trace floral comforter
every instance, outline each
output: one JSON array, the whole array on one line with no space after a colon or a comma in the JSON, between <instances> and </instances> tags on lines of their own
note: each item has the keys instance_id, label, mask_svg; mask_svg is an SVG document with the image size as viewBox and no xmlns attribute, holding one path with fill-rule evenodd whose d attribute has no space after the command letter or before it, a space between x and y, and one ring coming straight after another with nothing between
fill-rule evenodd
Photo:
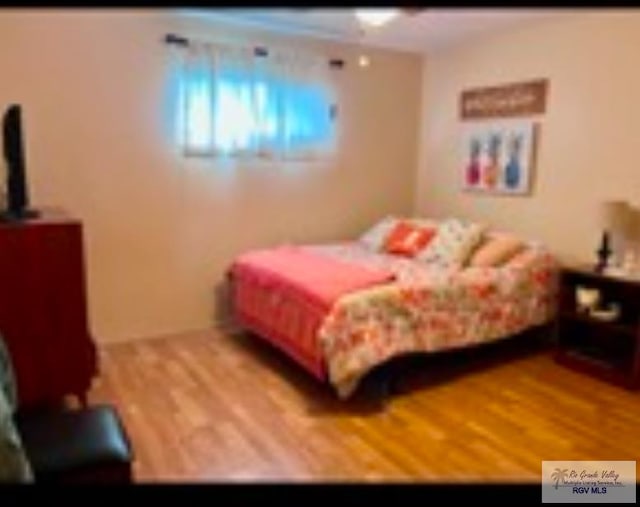
<instances>
[{"instance_id":1,"label":"floral comforter","mask_svg":"<svg viewBox=\"0 0 640 507\"><path fill-rule=\"evenodd\" d=\"M325 360L329 379L341 397L346 398L353 392L364 375L375 366L394 356L409 352L452 349L508 337L533 326L545 323L552 318L555 306L556 279L557 267L553 257L541 247L533 245L500 268L469 268L445 271L411 259L371 252L358 243L306 246L314 252L393 271L397 276L394 282L342 296L333 306L317 331L317 339Z\"/></svg>"}]
</instances>

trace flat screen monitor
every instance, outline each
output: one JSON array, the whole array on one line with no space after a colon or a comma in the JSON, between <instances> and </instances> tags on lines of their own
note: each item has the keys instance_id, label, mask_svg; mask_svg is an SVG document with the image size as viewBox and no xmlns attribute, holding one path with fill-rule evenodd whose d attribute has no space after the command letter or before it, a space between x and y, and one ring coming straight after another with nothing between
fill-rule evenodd
<instances>
[{"instance_id":1,"label":"flat screen monitor","mask_svg":"<svg viewBox=\"0 0 640 507\"><path fill-rule=\"evenodd\" d=\"M38 212L29 208L29 201L28 186L26 177L25 158L23 140L22 110L20 105L12 104L5 110L2 120L4 157L6 162L6 188L7 202L6 209L0 212L0 219L7 221L17 221L37 217Z\"/></svg>"}]
</instances>

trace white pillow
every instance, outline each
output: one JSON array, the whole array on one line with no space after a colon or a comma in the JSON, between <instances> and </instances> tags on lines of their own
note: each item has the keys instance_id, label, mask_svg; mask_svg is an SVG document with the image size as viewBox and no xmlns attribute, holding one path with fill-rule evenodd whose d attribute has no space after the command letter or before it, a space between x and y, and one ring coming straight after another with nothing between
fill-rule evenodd
<instances>
[{"instance_id":1,"label":"white pillow","mask_svg":"<svg viewBox=\"0 0 640 507\"><path fill-rule=\"evenodd\" d=\"M400 219L397 217L389 215L379 221L375 224L358 238L358 241L365 245L369 249L373 251L381 251L383 248L386 240L392 229L393 229Z\"/></svg>"},{"instance_id":2,"label":"white pillow","mask_svg":"<svg viewBox=\"0 0 640 507\"><path fill-rule=\"evenodd\" d=\"M425 248L414 257L422 261L431 263L443 268L461 268L466 264L475 247L479 244L482 239L485 228L483 225L475 223L465 223L457 219L448 219L441 223L434 239Z\"/></svg>"}]
</instances>

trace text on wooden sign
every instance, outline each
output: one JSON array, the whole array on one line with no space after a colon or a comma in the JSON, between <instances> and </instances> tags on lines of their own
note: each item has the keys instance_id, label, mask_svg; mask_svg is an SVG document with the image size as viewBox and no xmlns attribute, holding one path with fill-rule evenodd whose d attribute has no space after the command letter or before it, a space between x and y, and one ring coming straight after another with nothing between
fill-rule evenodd
<instances>
[{"instance_id":1,"label":"text on wooden sign","mask_svg":"<svg viewBox=\"0 0 640 507\"><path fill-rule=\"evenodd\" d=\"M545 78L537 80L510 84L501 86L478 88L463 91L460 98L460 114L462 119L471 119L499 117L523 116L544 113L546 106L546 97L548 82Z\"/></svg>"}]
</instances>

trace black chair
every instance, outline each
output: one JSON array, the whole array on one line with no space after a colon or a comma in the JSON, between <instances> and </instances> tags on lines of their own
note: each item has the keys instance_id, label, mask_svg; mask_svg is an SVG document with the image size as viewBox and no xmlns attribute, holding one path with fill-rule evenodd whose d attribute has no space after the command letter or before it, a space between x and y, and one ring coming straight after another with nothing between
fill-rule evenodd
<instances>
[{"instance_id":1,"label":"black chair","mask_svg":"<svg viewBox=\"0 0 640 507\"><path fill-rule=\"evenodd\" d=\"M22 482L33 479L38 482L88 483L132 483L132 468L133 452L128 436L115 408L110 405L85 406L74 410L61 406L44 407L27 411L20 409L13 366L9 351L0 334L0 430L0 448L6 453L5 458L11 464L10 471L5 472L10 479Z\"/></svg>"},{"instance_id":2,"label":"black chair","mask_svg":"<svg viewBox=\"0 0 640 507\"><path fill-rule=\"evenodd\" d=\"M63 408L52 408L17 414L14 419L36 483L117 483L124 484L132 482L132 448L124 427L114 407L107 405L97 405L72 410Z\"/></svg>"}]
</instances>

